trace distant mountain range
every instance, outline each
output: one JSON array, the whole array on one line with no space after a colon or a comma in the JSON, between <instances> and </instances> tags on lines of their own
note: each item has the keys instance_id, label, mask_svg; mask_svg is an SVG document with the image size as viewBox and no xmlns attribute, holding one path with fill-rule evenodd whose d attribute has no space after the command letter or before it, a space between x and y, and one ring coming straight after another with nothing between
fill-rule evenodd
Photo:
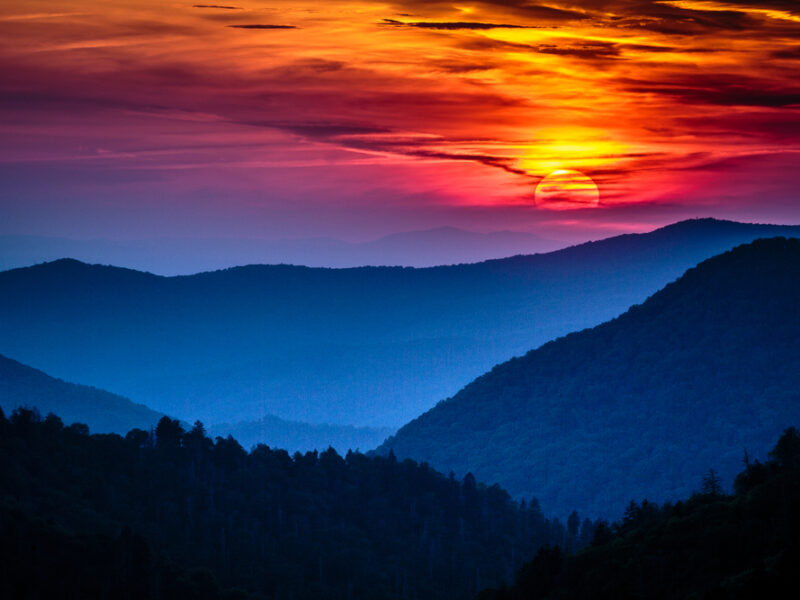
<instances>
[{"instance_id":1,"label":"distant mountain range","mask_svg":"<svg viewBox=\"0 0 800 600\"><path fill-rule=\"evenodd\" d=\"M104 433L112 432L124 433L134 428L151 429L164 414L152 410L143 405L134 403L126 398L95 388L65 382L4 356L0 356L0 406L8 416L16 407L37 408L43 418L49 411L58 414L68 425L77 422L88 425L91 432Z\"/></svg>"},{"instance_id":2,"label":"distant mountain range","mask_svg":"<svg viewBox=\"0 0 800 600\"><path fill-rule=\"evenodd\" d=\"M155 426L163 414L119 396L96 388L70 383L51 377L47 374L0 355L0 406L8 416L17 407L37 409L42 417L51 412L66 420L66 424L81 423L88 425L91 432L124 434L134 428L148 430ZM350 449L365 451L373 449L393 433L393 429L320 424L315 425L285 420L269 415L256 421L231 424L223 423L207 427L211 437L232 435L247 449L261 443L291 452L324 451L330 446L344 454Z\"/></svg>"},{"instance_id":3,"label":"distant mountain range","mask_svg":"<svg viewBox=\"0 0 800 600\"><path fill-rule=\"evenodd\" d=\"M617 517L629 500L671 501L699 489L704 475L713 467L728 487L747 455L763 458L784 427L800 423L800 239L777 238L756 241L705 261L648 299L612 321L556 340L498 366L398 431L378 451L428 461L434 468L462 475L469 471L482 481L497 482L515 495L538 497L544 510L564 514L573 509L592 516Z\"/></svg>"},{"instance_id":4,"label":"distant mountain range","mask_svg":"<svg viewBox=\"0 0 800 600\"><path fill-rule=\"evenodd\" d=\"M800 234L800 227L754 225L704 219L683 222L645 234L619 236L550 253L453 266L421 269L392 267L337 269L256 265L194 275L167 278L131 270L63 260L0 273L0 352L59 377L107 389L190 422L198 418L207 423L251 421L271 414L291 421L396 427L417 416L494 365L559 336L606 321L645 298L701 260L757 237Z\"/></svg>"},{"instance_id":5,"label":"distant mountain range","mask_svg":"<svg viewBox=\"0 0 800 600\"><path fill-rule=\"evenodd\" d=\"M442 227L428 230L397 233L366 242L354 243L326 237L274 240L211 238L174 238L135 240L77 239L38 236L0 235L0 270L23 267L67 257L90 263L110 264L165 275L182 275L248 264L292 264L316 267L399 266L425 267L448 264L468 263L520 254L532 254L552 251L567 245L563 242L548 240L530 233L507 231L480 233L449 227Z\"/></svg>"}]
</instances>

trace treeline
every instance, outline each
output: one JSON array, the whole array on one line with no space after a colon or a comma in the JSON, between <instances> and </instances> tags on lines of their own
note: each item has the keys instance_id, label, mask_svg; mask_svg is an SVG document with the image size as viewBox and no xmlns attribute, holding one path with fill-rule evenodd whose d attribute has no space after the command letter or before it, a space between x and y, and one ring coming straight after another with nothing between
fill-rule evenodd
<instances>
[{"instance_id":1,"label":"treeline","mask_svg":"<svg viewBox=\"0 0 800 600\"><path fill-rule=\"evenodd\" d=\"M333 599L469 598L484 588L510 581L515 571L543 545L576 548L592 539L596 525L573 514L566 525L544 517L536 502L519 505L497 486L485 487L468 474L461 482L434 471L425 464L349 452L344 458L332 450L293 455L260 444L248 453L232 437L209 439L201 423L186 432L178 421L163 417L153 432L133 429L124 437L114 434L91 435L84 424L65 426L55 414L42 419L35 410L18 409L7 418L0 413L0 557L3 598L214 598L248 595L276 600Z\"/></svg>"},{"instance_id":2,"label":"treeline","mask_svg":"<svg viewBox=\"0 0 800 600\"><path fill-rule=\"evenodd\" d=\"M646 501L630 504L623 519L610 526L597 527L592 543L582 551L571 555L558 546L543 547L519 572L513 587L483 590L479 600L626 600L630 599L667 600L687 599L732 600L791 597L800 589L800 435L795 428L785 430L766 463L747 461L745 469L735 479L733 495L725 494L713 470L704 480L702 490L685 501L660 506Z\"/></svg>"}]
</instances>

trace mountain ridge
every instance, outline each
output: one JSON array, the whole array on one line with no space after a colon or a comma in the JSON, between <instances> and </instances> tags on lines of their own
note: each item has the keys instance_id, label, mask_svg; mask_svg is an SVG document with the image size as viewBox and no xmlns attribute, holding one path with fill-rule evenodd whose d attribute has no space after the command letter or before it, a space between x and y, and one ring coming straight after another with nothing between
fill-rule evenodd
<instances>
[{"instance_id":1,"label":"mountain ridge","mask_svg":"<svg viewBox=\"0 0 800 600\"><path fill-rule=\"evenodd\" d=\"M483 480L500 484L515 495L536 495L546 510L572 510L604 517L633 497L662 501L691 493L706 470L712 467L731 479L745 449L761 454L787 423L800 422L800 347L800 240L779 238L752 242L701 263L639 305L602 325L565 335L495 367L399 430L377 450L430 462L434 468L459 473L470 471ZM700 441L705 427L716 457ZM718 459L721 464L695 464ZM782 358L771 362L771 353Z\"/></svg>"},{"instance_id":2,"label":"mountain ridge","mask_svg":"<svg viewBox=\"0 0 800 600\"><path fill-rule=\"evenodd\" d=\"M253 420L269 414L291 421L377 427L399 426L455 392L490 367L565 333L601 323L639 302L701 260L740 243L776 231L800 234L800 227L760 226L706 220L684 223L650 233L620 236L555 252L462 265L425 268L373 267L339 269L268 265L253 265L186 276L169 277L66 261L0 272L0 352L66 380L79 381L112 391L189 421L199 418L208 423Z\"/></svg>"},{"instance_id":3,"label":"mountain ridge","mask_svg":"<svg viewBox=\"0 0 800 600\"><path fill-rule=\"evenodd\" d=\"M90 263L101 261L168 276L181 275L220 269L239 264L264 263L282 263L322 267L346 268L361 265L402 265L420 267L471 262L519 253L547 252L567 245L526 232L500 231L483 233L452 227L439 227L430 229L393 233L368 241L350 242L328 237L292 238L274 240L227 238L167 238L131 240L76 239L29 236L0 235L0 270L23 267L68 256Z\"/></svg>"},{"instance_id":4,"label":"mountain ridge","mask_svg":"<svg viewBox=\"0 0 800 600\"><path fill-rule=\"evenodd\" d=\"M29 265L0 270L0 273L38 268L47 265L72 264L78 263L85 266L108 267L124 271L140 273L165 279L169 279L232 271L253 267L290 267L300 269L327 271L348 271L366 269L408 269L416 271L423 271L453 267L500 264L499 263L539 260L541 256L554 255L565 256L595 248L599 245L622 244L632 240L638 240L648 237L667 237L674 232L695 235L699 232L707 234L711 232L721 234L754 230L763 230L767 232L790 232L800 236L800 225L791 225L760 223L748 223L709 217L700 217L680 221L656 228L648 232L640 233L625 233L596 240L592 240L545 252L513 254L505 257L491 258L473 262L444 264L419 267L408 265L373 265L367 264L355 266L313 266L281 262L275 263L250 263L184 274L164 275L129 267L98 263L87 262L73 257L64 257ZM446 230L464 231L457 228L444 227L406 233L424 233L429 231ZM402 233L385 236L406 235ZM491 232L483 235L506 232Z\"/></svg>"}]
</instances>

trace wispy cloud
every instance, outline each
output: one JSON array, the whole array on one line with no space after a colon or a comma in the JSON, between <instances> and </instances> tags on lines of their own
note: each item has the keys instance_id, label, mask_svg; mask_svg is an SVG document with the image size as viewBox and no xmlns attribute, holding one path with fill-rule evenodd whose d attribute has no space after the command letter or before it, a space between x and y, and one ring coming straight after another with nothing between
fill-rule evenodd
<instances>
[{"instance_id":1,"label":"wispy cloud","mask_svg":"<svg viewBox=\"0 0 800 600\"><path fill-rule=\"evenodd\" d=\"M232 10L242 10L242 7L222 5L200 4L195 4L192 8L209 9Z\"/></svg>"},{"instance_id":2,"label":"wispy cloud","mask_svg":"<svg viewBox=\"0 0 800 600\"><path fill-rule=\"evenodd\" d=\"M292 25L261 24L235 24L229 25L227 27L239 29L260 30L278 30L297 29L297 27Z\"/></svg>"},{"instance_id":3,"label":"wispy cloud","mask_svg":"<svg viewBox=\"0 0 800 600\"><path fill-rule=\"evenodd\" d=\"M524 25L503 24L493 23L471 22L407 22L384 18L382 24L386 25L400 27L410 27L422 29L445 30L449 30L453 31L460 30L473 30L478 31L496 29L524 29L531 28L534 26Z\"/></svg>"},{"instance_id":4,"label":"wispy cloud","mask_svg":"<svg viewBox=\"0 0 800 600\"><path fill-rule=\"evenodd\" d=\"M796 0L745 1L556 0L542 4L525 0L477 0L466 5L448 0L395 0L382 4L359 2L345 10L333 0L319 3L276 0L269 7L250 1L233 5L200 4L167 11L155 0L98 12L95 0L75 0L73 13L37 13L12 0L18 11L0 18L0 160L58 162L72 156L92 165L115 163L115 172L152 169L169 190L197 191L196 182L169 173L193 169L216 174L203 189L229 198L225 185L256 198L290 186L277 177L264 184L265 169L309 169L291 180L297 209L312 198L336 197L345 207L377 190L393 198L488 207L527 206L535 183L550 171L568 167L590 174L599 184L605 211L622 204L724 202L712 193L722 168L754 169L771 159L788 165L784 153L800 149L800 57L797 46L800 30ZM737 155L763 158L733 161Z\"/></svg>"}]
</instances>

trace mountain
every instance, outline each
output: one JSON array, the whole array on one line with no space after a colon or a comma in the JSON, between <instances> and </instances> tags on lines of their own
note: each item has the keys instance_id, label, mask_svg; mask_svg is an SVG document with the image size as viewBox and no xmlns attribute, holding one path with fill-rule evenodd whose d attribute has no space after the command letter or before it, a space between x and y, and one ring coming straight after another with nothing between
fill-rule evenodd
<instances>
[{"instance_id":1,"label":"mountain","mask_svg":"<svg viewBox=\"0 0 800 600\"><path fill-rule=\"evenodd\" d=\"M683 600L689 598L736 600L785 597L788 591L800 587L800 519L795 508L800 504L800 437L796 429L790 428L782 435L766 463L752 462L736 477L734 494L728 496L713 490L713 479L709 479L703 491L673 505L660 506L646 502L630 504L623 518L611 528L599 528L590 547L570 557L557 547L541 549L535 558L521 569L512 588L486 590L479 595L479 600L591 600L633 598L653 600Z\"/></svg>"},{"instance_id":2,"label":"mountain","mask_svg":"<svg viewBox=\"0 0 800 600\"><path fill-rule=\"evenodd\" d=\"M645 298L698 262L743 242L767 235L797 235L800 228L744 224L706 219L683 222L645 234L625 235L545 254L513 257L473 264L428 268L372 267L341 269L254 265L188 276L166 277L131 270L63 260L0 273L0 352L56 376L109 390L191 422L198 418L208 423L256 420L268 414L299 422L396 427L423 412L493 366L565 333L600 324Z\"/></svg>"},{"instance_id":3,"label":"mountain","mask_svg":"<svg viewBox=\"0 0 800 600\"><path fill-rule=\"evenodd\" d=\"M427 462L438 469L462 474L469 471L481 480L498 483L515 495L536 496L545 510L565 514L573 508L593 516L612 516L631 499L668 500L690 495L711 467L727 482L731 481L746 453L764 455L785 425L800 422L800 239L777 238L754 241L706 261L619 317L594 328L574 333L499 365L404 427L380 449Z\"/></svg>"},{"instance_id":4,"label":"mountain","mask_svg":"<svg viewBox=\"0 0 800 600\"><path fill-rule=\"evenodd\" d=\"M359 427L344 425L316 424L288 421L270 415L255 421L216 424L209 427L209 432L212 437L233 435L245 448L250 448L260 443L275 448L282 448L293 454L297 451L304 452L315 449L321 451L331 447L342 453L352 450L368 451L375 448L395 431L389 428L369 427Z\"/></svg>"},{"instance_id":5,"label":"mountain","mask_svg":"<svg viewBox=\"0 0 800 600\"><path fill-rule=\"evenodd\" d=\"M333 450L293 455L261 445L248 453L232 438L209 439L200 427L185 432L177 421L163 417L152 434L134 429L123 438L115 434L87 435L76 428L64 428L57 418L40 419L27 410L0 417L0 563L3 598L154 598L208 598L280 600L352 599L357 600L406 600L471 599L483 587L500 585L542 545L576 541L559 522L545 519L537 505L520 506L497 486L487 487L468 477L459 482L418 463L349 452L343 458ZM239 593L213 594L218 587L240 589Z\"/></svg>"},{"instance_id":6,"label":"mountain","mask_svg":"<svg viewBox=\"0 0 800 600\"><path fill-rule=\"evenodd\" d=\"M96 388L64 382L9 358L0 355L0 406L7 414L19 407L36 408L43 416L51 412L62 416L69 423L86 423L93 432L105 432L124 433L134 428L151 429L164 415L143 405L134 403L126 398ZM209 427L211 437L232 435L247 448L262 444L285 449L292 453L326 449L331 446L343 452L353 449L372 450L394 432L391 428L361 427L321 424L317 425L283 420L271 415L252 422L222 423Z\"/></svg>"},{"instance_id":7,"label":"mountain","mask_svg":"<svg viewBox=\"0 0 800 600\"><path fill-rule=\"evenodd\" d=\"M18 268L70 256L85 262L110 264L167 275L181 275L253 263L292 264L321 267L392 266L410 266L421 267L472 262L515 255L553 251L568 244L542 238L530 233L506 231L479 233L448 227L398 233L365 242L354 243L326 237L271 240L220 238L166 238L131 240L83 239L14 235L0 236L0 269Z\"/></svg>"},{"instance_id":8,"label":"mountain","mask_svg":"<svg viewBox=\"0 0 800 600\"><path fill-rule=\"evenodd\" d=\"M18 406L37 408L42 415L52 412L60 415L69 423L78 422L88 425L91 431L102 432L126 432L134 427L148 429L156 424L163 414L152 410L143 405L134 403L123 397L95 388L69 383L49 376L42 372L0 355L0 408L9 413Z\"/></svg>"}]
</instances>

